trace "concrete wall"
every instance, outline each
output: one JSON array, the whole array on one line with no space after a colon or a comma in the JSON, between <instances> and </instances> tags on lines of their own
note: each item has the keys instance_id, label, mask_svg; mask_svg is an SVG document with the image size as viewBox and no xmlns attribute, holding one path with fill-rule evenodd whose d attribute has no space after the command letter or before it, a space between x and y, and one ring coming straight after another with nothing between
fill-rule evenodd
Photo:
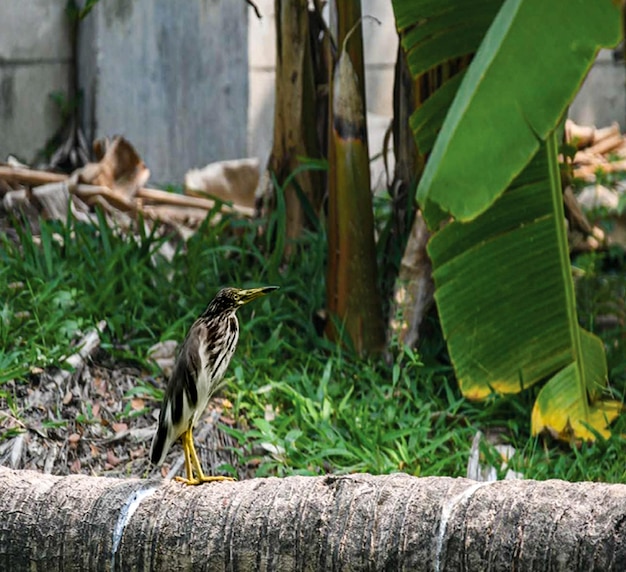
<instances>
[{"instance_id":1,"label":"concrete wall","mask_svg":"<svg viewBox=\"0 0 626 572\"><path fill-rule=\"evenodd\" d=\"M612 50L601 50L593 66L570 108L568 116L581 125L594 125L601 127L610 125L614 122L618 122L622 131L626 131L626 68L623 60L615 61Z\"/></svg>"},{"instance_id":2,"label":"concrete wall","mask_svg":"<svg viewBox=\"0 0 626 572\"><path fill-rule=\"evenodd\" d=\"M79 37L79 83L85 94L83 122L88 138L122 134L133 143L151 171L151 181L181 183L188 168L203 166L212 161L244 157L246 152L248 92L247 5L243 0L186 0L180 3L168 0L107 0L99 3L81 26Z\"/></svg>"},{"instance_id":3,"label":"concrete wall","mask_svg":"<svg viewBox=\"0 0 626 572\"><path fill-rule=\"evenodd\" d=\"M51 92L59 91L69 96L73 66L69 23L65 14L65 2L57 0L21 0L17 2L2 0L0 4L0 161L4 161L10 153L25 161L31 163L38 152L61 125L61 119L58 108L50 97Z\"/></svg>"}]
</instances>

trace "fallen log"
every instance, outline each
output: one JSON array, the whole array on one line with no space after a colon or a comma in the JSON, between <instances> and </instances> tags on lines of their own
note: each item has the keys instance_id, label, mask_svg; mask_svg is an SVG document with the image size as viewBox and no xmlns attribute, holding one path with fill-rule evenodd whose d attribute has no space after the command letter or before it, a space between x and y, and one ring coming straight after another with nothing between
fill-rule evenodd
<instances>
[{"instance_id":1,"label":"fallen log","mask_svg":"<svg viewBox=\"0 0 626 572\"><path fill-rule=\"evenodd\" d=\"M271 478L209 484L192 488L172 482L78 476L59 477L0 467L0 570L106 570L391 570L395 571L448 570L585 570L623 570L626 554L626 485L519 480L479 483L465 479L411 477L406 474Z\"/></svg>"}]
</instances>

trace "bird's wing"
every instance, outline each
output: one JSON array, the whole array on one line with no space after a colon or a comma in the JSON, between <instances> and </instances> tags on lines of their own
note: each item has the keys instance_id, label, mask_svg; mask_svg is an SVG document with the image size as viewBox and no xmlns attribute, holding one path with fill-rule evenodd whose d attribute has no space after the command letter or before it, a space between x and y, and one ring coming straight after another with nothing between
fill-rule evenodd
<instances>
[{"instance_id":1,"label":"bird's wing","mask_svg":"<svg viewBox=\"0 0 626 572\"><path fill-rule=\"evenodd\" d=\"M185 425L184 429L191 418L186 418L184 408L184 395L189 406L195 406L198 400L197 381L201 365L201 360L199 352L200 346L199 324L195 323L190 330L182 346L166 389L165 401L172 404L172 422L175 426L184 421Z\"/></svg>"},{"instance_id":2,"label":"bird's wing","mask_svg":"<svg viewBox=\"0 0 626 572\"><path fill-rule=\"evenodd\" d=\"M199 352L201 340L199 333L200 324L196 322L191 328L181 348L166 388L165 394L160 413L158 428L153 440L150 453L151 461L158 466L163 460L173 442L188 428L193 416L193 408L197 403L198 399L197 382L201 361Z\"/></svg>"}]
</instances>

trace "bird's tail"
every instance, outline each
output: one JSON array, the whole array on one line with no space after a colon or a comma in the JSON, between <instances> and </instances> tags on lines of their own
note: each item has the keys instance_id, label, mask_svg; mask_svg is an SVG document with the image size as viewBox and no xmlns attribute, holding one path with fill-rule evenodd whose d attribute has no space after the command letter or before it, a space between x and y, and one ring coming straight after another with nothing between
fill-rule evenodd
<instances>
[{"instance_id":1,"label":"bird's tail","mask_svg":"<svg viewBox=\"0 0 626 572\"><path fill-rule=\"evenodd\" d=\"M161 465L170 447L171 443L168 437L168 427L161 416L158 427L153 439L150 452L150 461L157 466Z\"/></svg>"}]
</instances>

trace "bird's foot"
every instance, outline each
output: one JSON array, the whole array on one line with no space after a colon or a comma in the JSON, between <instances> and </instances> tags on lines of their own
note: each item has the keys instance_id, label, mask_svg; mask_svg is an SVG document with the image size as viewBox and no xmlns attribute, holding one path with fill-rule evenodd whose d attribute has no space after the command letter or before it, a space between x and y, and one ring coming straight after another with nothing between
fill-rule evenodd
<instances>
[{"instance_id":1,"label":"bird's foot","mask_svg":"<svg viewBox=\"0 0 626 572\"><path fill-rule=\"evenodd\" d=\"M175 481L179 482L186 485L193 486L198 485L209 482L226 481L235 481L235 479L231 477L221 476L208 476L202 475L201 477L187 478L179 476L175 477Z\"/></svg>"}]
</instances>

